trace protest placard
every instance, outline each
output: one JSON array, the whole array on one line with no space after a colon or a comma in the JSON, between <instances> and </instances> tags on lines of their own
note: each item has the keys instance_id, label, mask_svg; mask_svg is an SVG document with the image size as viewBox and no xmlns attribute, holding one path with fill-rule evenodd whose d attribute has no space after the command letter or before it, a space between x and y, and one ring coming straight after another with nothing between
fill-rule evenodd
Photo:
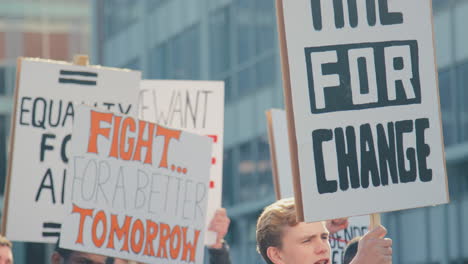
<instances>
[{"instance_id":1,"label":"protest placard","mask_svg":"<svg viewBox=\"0 0 468 264\"><path fill-rule=\"evenodd\" d=\"M330 263L339 264L343 263L343 259L344 251L347 245L353 238L357 237L361 237L366 234L369 229L369 216L358 216L356 217L352 217L348 219L349 224L347 228L330 235L331 256Z\"/></svg>"},{"instance_id":2,"label":"protest placard","mask_svg":"<svg viewBox=\"0 0 468 264\"><path fill-rule=\"evenodd\" d=\"M272 165L274 173L274 181L277 199L281 199L285 198L294 197L293 182L291 170L291 165L288 140L286 114L284 110L278 109L271 109L266 112L267 116L270 151L272 159ZM368 231L369 223L369 216L357 216L348 219L349 224L347 228L330 235L331 255L330 263L338 264L342 263L343 256L347 243L357 236L362 236Z\"/></svg>"},{"instance_id":3,"label":"protest placard","mask_svg":"<svg viewBox=\"0 0 468 264\"><path fill-rule=\"evenodd\" d=\"M281 49L285 98L295 191L296 203L299 209L298 217L310 222L347 216L360 215L448 203L448 194L434 51L431 1L422 0L336 1L305 0L291 1L277 0L278 25Z\"/></svg>"},{"instance_id":4,"label":"protest placard","mask_svg":"<svg viewBox=\"0 0 468 264\"><path fill-rule=\"evenodd\" d=\"M272 173L276 196L277 200L294 196L293 182L292 178L291 163L290 157L286 115L284 110L278 109L271 109L266 112L268 137L270 149L270 154L272 162Z\"/></svg>"},{"instance_id":5,"label":"protest placard","mask_svg":"<svg viewBox=\"0 0 468 264\"><path fill-rule=\"evenodd\" d=\"M37 59L19 58L17 68L17 78L12 126L9 166L7 177L5 208L3 216L2 231L9 239L17 241L44 242L55 243L59 234L61 222L65 214L64 205L67 201L65 184L69 173L67 166L69 155L72 125L75 112L75 103L84 103L121 113L136 114L138 90L140 79L140 72L94 66L77 66L69 63Z\"/></svg>"},{"instance_id":6,"label":"protest placard","mask_svg":"<svg viewBox=\"0 0 468 264\"><path fill-rule=\"evenodd\" d=\"M204 239L204 229L208 196L212 141L207 137L167 128L129 116L100 111L86 106L79 106L76 111L71 146L71 156L69 165L70 177L67 184L70 201L60 237L60 247L149 263L203 263Z\"/></svg>"},{"instance_id":7,"label":"protest placard","mask_svg":"<svg viewBox=\"0 0 468 264\"><path fill-rule=\"evenodd\" d=\"M209 197L207 213L207 226L208 226L216 210L221 207L222 197L223 136L224 122L224 82L216 81L157 80L142 80L139 101L139 118L173 128L211 137L213 141L213 147L212 166L210 172L210 182ZM205 241L207 245L215 244L216 233L210 231L206 233Z\"/></svg>"}]
</instances>

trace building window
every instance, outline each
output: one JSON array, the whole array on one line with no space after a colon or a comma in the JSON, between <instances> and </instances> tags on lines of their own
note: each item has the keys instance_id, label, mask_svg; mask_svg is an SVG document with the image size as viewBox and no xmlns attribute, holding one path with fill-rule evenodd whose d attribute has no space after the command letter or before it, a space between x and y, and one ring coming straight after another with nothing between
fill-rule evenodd
<instances>
[{"instance_id":1,"label":"building window","mask_svg":"<svg viewBox=\"0 0 468 264\"><path fill-rule=\"evenodd\" d=\"M138 20L139 16L139 1L127 0L117 0L115 1L103 1L104 20L105 30L105 39L108 40L126 29Z\"/></svg>"},{"instance_id":2,"label":"building window","mask_svg":"<svg viewBox=\"0 0 468 264\"><path fill-rule=\"evenodd\" d=\"M273 197L274 192L269 151L268 141L266 136L262 136L240 145L239 150L239 162L238 166L240 185L239 196L240 202L245 202L250 201L253 199L264 199L269 197Z\"/></svg>"},{"instance_id":3,"label":"building window","mask_svg":"<svg viewBox=\"0 0 468 264\"><path fill-rule=\"evenodd\" d=\"M464 62L466 63L460 64L457 68L457 79L458 91L461 95L456 97L462 100L461 104L460 102L461 109L459 110L460 114L461 139L463 141L468 141L468 105L466 102L468 94L467 89L468 91L468 62Z\"/></svg>"},{"instance_id":4,"label":"building window","mask_svg":"<svg viewBox=\"0 0 468 264\"><path fill-rule=\"evenodd\" d=\"M4 74L6 94L9 95L13 94L14 89L15 91L16 83L16 65L13 65L13 67L9 67L5 69L5 74Z\"/></svg>"},{"instance_id":5,"label":"building window","mask_svg":"<svg viewBox=\"0 0 468 264\"><path fill-rule=\"evenodd\" d=\"M163 6L169 2L169 0L148 0L147 3L147 7L148 12L153 12L154 10Z\"/></svg>"},{"instance_id":6,"label":"building window","mask_svg":"<svg viewBox=\"0 0 468 264\"><path fill-rule=\"evenodd\" d=\"M149 68L148 70L150 78L161 79L167 78L168 75L166 70L167 68L169 54L168 53L168 45L166 42L157 46L150 51Z\"/></svg>"},{"instance_id":7,"label":"building window","mask_svg":"<svg viewBox=\"0 0 468 264\"><path fill-rule=\"evenodd\" d=\"M231 42L230 19L230 6L228 6L215 11L211 14L209 19L210 41L211 48L210 51L210 59L211 57L210 69L212 78L216 78L230 69L230 50Z\"/></svg>"},{"instance_id":8,"label":"building window","mask_svg":"<svg viewBox=\"0 0 468 264\"><path fill-rule=\"evenodd\" d=\"M258 0L254 1L246 0L235 0L233 7L234 11L233 22L235 30L236 60L235 59L236 81L236 87L238 92L238 96L244 96L264 87L272 87L274 83L276 68L276 61L277 53L274 49L277 47L275 11L274 1L268 0Z\"/></svg>"},{"instance_id":9,"label":"building window","mask_svg":"<svg viewBox=\"0 0 468 264\"><path fill-rule=\"evenodd\" d=\"M28 43L24 47L23 55L27 57L44 57L42 52L43 50L43 39L41 39L45 36L41 33L33 32L27 32L23 33L23 43Z\"/></svg>"},{"instance_id":10,"label":"building window","mask_svg":"<svg viewBox=\"0 0 468 264\"><path fill-rule=\"evenodd\" d=\"M4 95L7 94L8 88L7 90L6 75L6 68L2 67L0 67L0 95Z\"/></svg>"},{"instance_id":11,"label":"building window","mask_svg":"<svg viewBox=\"0 0 468 264\"><path fill-rule=\"evenodd\" d=\"M223 181L222 183L223 187L222 195L223 195L222 199L223 207L225 207L233 205L234 200L233 196L234 190L234 186L233 181L235 178L233 164L233 150L225 150L223 154Z\"/></svg>"},{"instance_id":12,"label":"building window","mask_svg":"<svg viewBox=\"0 0 468 264\"><path fill-rule=\"evenodd\" d=\"M274 48L277 41L276 38L276 21L275 6L274 1L270 0L258 0L254 1L251 1L255 3L255 26L256 48L256 54L262 54Z\"/></svg>"},{"instance_id":13,"label":"building window","mask_svg":"<svg viewBox=\"0 0 468 264\"><path fill-rule=\"evenodd\" d=\"M460 176L460 186L461 192L465 200L465 202L468 198L468 177L466 172L468 171L468 163L466 163L462 165L461 164L461 168L459 172ZM468 204L465 205L465 210L468 210ZM468 216L467 214L466 220L468 220Z\"/></svg>"},{"instance_id":14,"label":"building window","mask_svg":"<svg viewBox=\"0 0 468 264\"><path fill-rule=\"evenodd\" d=\"M4 60L6 57L6 33L4 32L0 32L0 61Z\"/></svg>"},{"instance_id":15,"label":"building window","mask_svg":"<svg viewBox=\"0 0 468 264\"><path fill-rule=\"evenodd\" d=\"M253 150L253 145L251 142L247 142L240 145L239 152L239 161L238 168L240 184L239 196L238 197L240 202L246 202L251 201L256 198L256 194L257 184L255 172L256 168L255 160Z\"/></svg>"},{"instance_id":16,"label":"building window","mask_svg":"<svg viewBox=\"0 0 468 264\"><path fill-rule=\"evenodd\" d=\"M256 67L256 88L258 89L267 87L271 87L275 84L276 76L275 72L276 70L276 55L271 55L257 62Z\"/></svg>"},{"instance_id":17,"label":"building window","mask_svg":"<svg viewBox=\"0 0 468 264\"><path fill-rule=\"evenodd\" d=\"M265 198L272 194L274 190L273 183L270 157L269 146L268 140L266 135L258 138L257 142L258 154L257 161L258 183L257 192L260 198Z\"/></svg>"},{"instance_id":18,"label":"building window","mask_svg":"<svg viewBox=\"0 0 468 264\"><path fill-rule=\"evenodd\" d=\"M238 89L239 96L244 96L249 94L254 91L255 91L255 84L254 80L255 76L255 67L249 67L240 71L237 76L238 80L237 85L238 83Z\"/></svg>"},{"instance_id":19,"label":"building window","mask_svg":"<svg viewBox=\"0 0 468 264\"><path fill-rule=\"evenodd\" d=\"M235 3L235 12L237 39L237 63L241 64L245 62L253 57L255 53L255 24L254 1L248 0L237 0Z\"/></svg>"},{"instance_id":20,"label":"building window","mask_svg":"<svg viewBox=\"0 0 468 264\"><path fill-rule=\"evenodd\" d=\"M276 19L274 1L268 0L258 0L254 1L248 0L237 0L235 3L236 16L237 48L237 62L240 64L252 59L255 55L259 55L271 50L275 47L276 39Z\"/></svg>"},{"instance_id":21,"label":"building window","mask_svg":"<svg viewBox=\"0 0 468 264\"><path fill-rule=\"evenodd\" d=\"M451 86L450 74L449 70L439 71L439 88L442 117L444 140L445 145L448 146L453 145L456 141L456 127L457 129L456 118L455 105L453 101L453 94Z\"/></svg>"},{"instance_id":22,"label":"building window","mask_svg":"<svg viewBox=\"0 0 468 264\"><path fill-rule=\"evenodd\" d=\"M450 3L450 1L444 0L432 0L434 9L439 8L445 7L446 5Z\"/></svg>"},{"instance_id":23,"label":"building window","mask_svg":"<svg viewBox=\"0 0 468 264\"><path fill-rule=\"evenodd\" d=\"M234 90L232 88L232 81L231 77L228 77L224 79L225 89L225 102L230 102L234 97Z\"/></svg>"},{"instance_id":24,"label":"building window","mask_svg":"<svg viewBox=\"0 0 468 264\"><path fill-rule=\"evenodd\" d=\"M158 45L150 51L149 72L150 78L167 79L189 79L196 80L200 79L200 30L199 25L195 25L171 38L165 42Z\"/></svg>"},{"instance_id":25,"label":"building window","mask_svg":"<svg viewBox=\"0 0 468 264\"><path fill-rule=\"evenodd\" d=\"M171 50L170 52L171 58L168 64L172 67L169 69L170 77L176 79L200 79L200 30L198 25L190 28L176 36L172 41Z\"/></svg>"},{"instance_id":26,"label":"building window","mask_svg":"<svg viewBox=\"0 0 468 264\"><path fill-rule=\"evenodd\" d=\"M69 36L70 35L67 31L66 33L53 33L49 35L48 34L49 40L49 57L52 59L57 60L61 60L66 61L70 59L69 50L70 43Z\"/></svg>"}]
</instances>

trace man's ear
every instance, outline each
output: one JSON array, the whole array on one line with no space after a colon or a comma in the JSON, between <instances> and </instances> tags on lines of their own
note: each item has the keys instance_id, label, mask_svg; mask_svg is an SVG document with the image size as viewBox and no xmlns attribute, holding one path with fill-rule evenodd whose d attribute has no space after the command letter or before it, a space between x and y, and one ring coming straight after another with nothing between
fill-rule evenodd
<instances>
[{"instance_id":1,"label":"man's ear","mask_svg":"<svg viewBox=\"0 0 468 264\"><path fill-rule=\"evenodd\" d=\"M276 247L271 246L269 247L268 247L266 252L269 259L275 264L284 264L284 262L280 251L281 250Z\"/></svg>"},{"instance_id":2,"label":"man's ear","mask_svg":"<svg viewBox=\"0 0 468 264\"><path fill-rule=\"evenodd\" d=\"M59 253L55 252L54 252L51 257L51 264L60 264L61 262L62 257L61 257Z\"/></svg>"}]
</instances>

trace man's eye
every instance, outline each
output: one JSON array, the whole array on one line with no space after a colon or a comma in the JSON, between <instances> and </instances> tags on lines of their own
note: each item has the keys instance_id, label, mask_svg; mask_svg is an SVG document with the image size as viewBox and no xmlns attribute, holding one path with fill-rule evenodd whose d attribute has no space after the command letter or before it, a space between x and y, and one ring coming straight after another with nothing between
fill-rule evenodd
<instances>
[{"instance_id":1,"label":"man's eye","mask_svg":"<svg viewBox=\"0 0 468 264\"><path fill-rule=\"evenodd\" d=\"M327 235L322 235L322 239L327 240L329 239L329 236Z\"/></svg>"},{"instance_id":2,"label":"man's eye","mask_svg":"<svg viewBox=\"0 0 468 264\"><path fill-rule=\"evenodd\" d=\"M302 243L307 243L311 241L311 239L305 239L305 241L304 239Z\"/></svg>"}]
</instances>

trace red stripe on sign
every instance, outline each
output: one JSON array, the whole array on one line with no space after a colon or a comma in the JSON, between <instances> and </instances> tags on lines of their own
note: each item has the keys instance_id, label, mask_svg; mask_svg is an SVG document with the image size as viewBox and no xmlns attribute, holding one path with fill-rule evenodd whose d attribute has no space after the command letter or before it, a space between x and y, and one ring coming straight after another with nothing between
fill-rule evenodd
<instances>
[{"instance_id":1,"label":"red stripe on sign","mask_svg":"<svg viewBox=\"0 0 468 264\"><path fill-rule=\"evenodd\" d=\"M330 240L333 240L347 244L349 241L342 239L336 238L332 236L330 236Z\"/></svg>"},{"instance_id":2,"label":"red stripe on sign","mask_svg":"<svg viewBox=\"0 0 468 264\"><path fill-rule=\"evenodd\" d=\"M214 143L217 143L218 139L218 136L216 135L206 135L211 138L212 138Z\"/></svg>"},{"instance_id":3,"label":"red stripe on sign","mask_svg":"<svg viewBox=\"0 0 468 264\"><path fill-rule=\"evenodd\" d=\"M215 185L214 181L210 181L210 188L214 188L215 186Z\"/></svg>"},{"instance_id":4,"label":"red stripe on sign","mask_svg":"<svg viewBox=\"0 0 468 264\"><path fill-rule=\"evenodd\" d=\"M211 162L213 165L216 164L216 159L214 156L211 161Z\"/></svg>"}]
</instances>

